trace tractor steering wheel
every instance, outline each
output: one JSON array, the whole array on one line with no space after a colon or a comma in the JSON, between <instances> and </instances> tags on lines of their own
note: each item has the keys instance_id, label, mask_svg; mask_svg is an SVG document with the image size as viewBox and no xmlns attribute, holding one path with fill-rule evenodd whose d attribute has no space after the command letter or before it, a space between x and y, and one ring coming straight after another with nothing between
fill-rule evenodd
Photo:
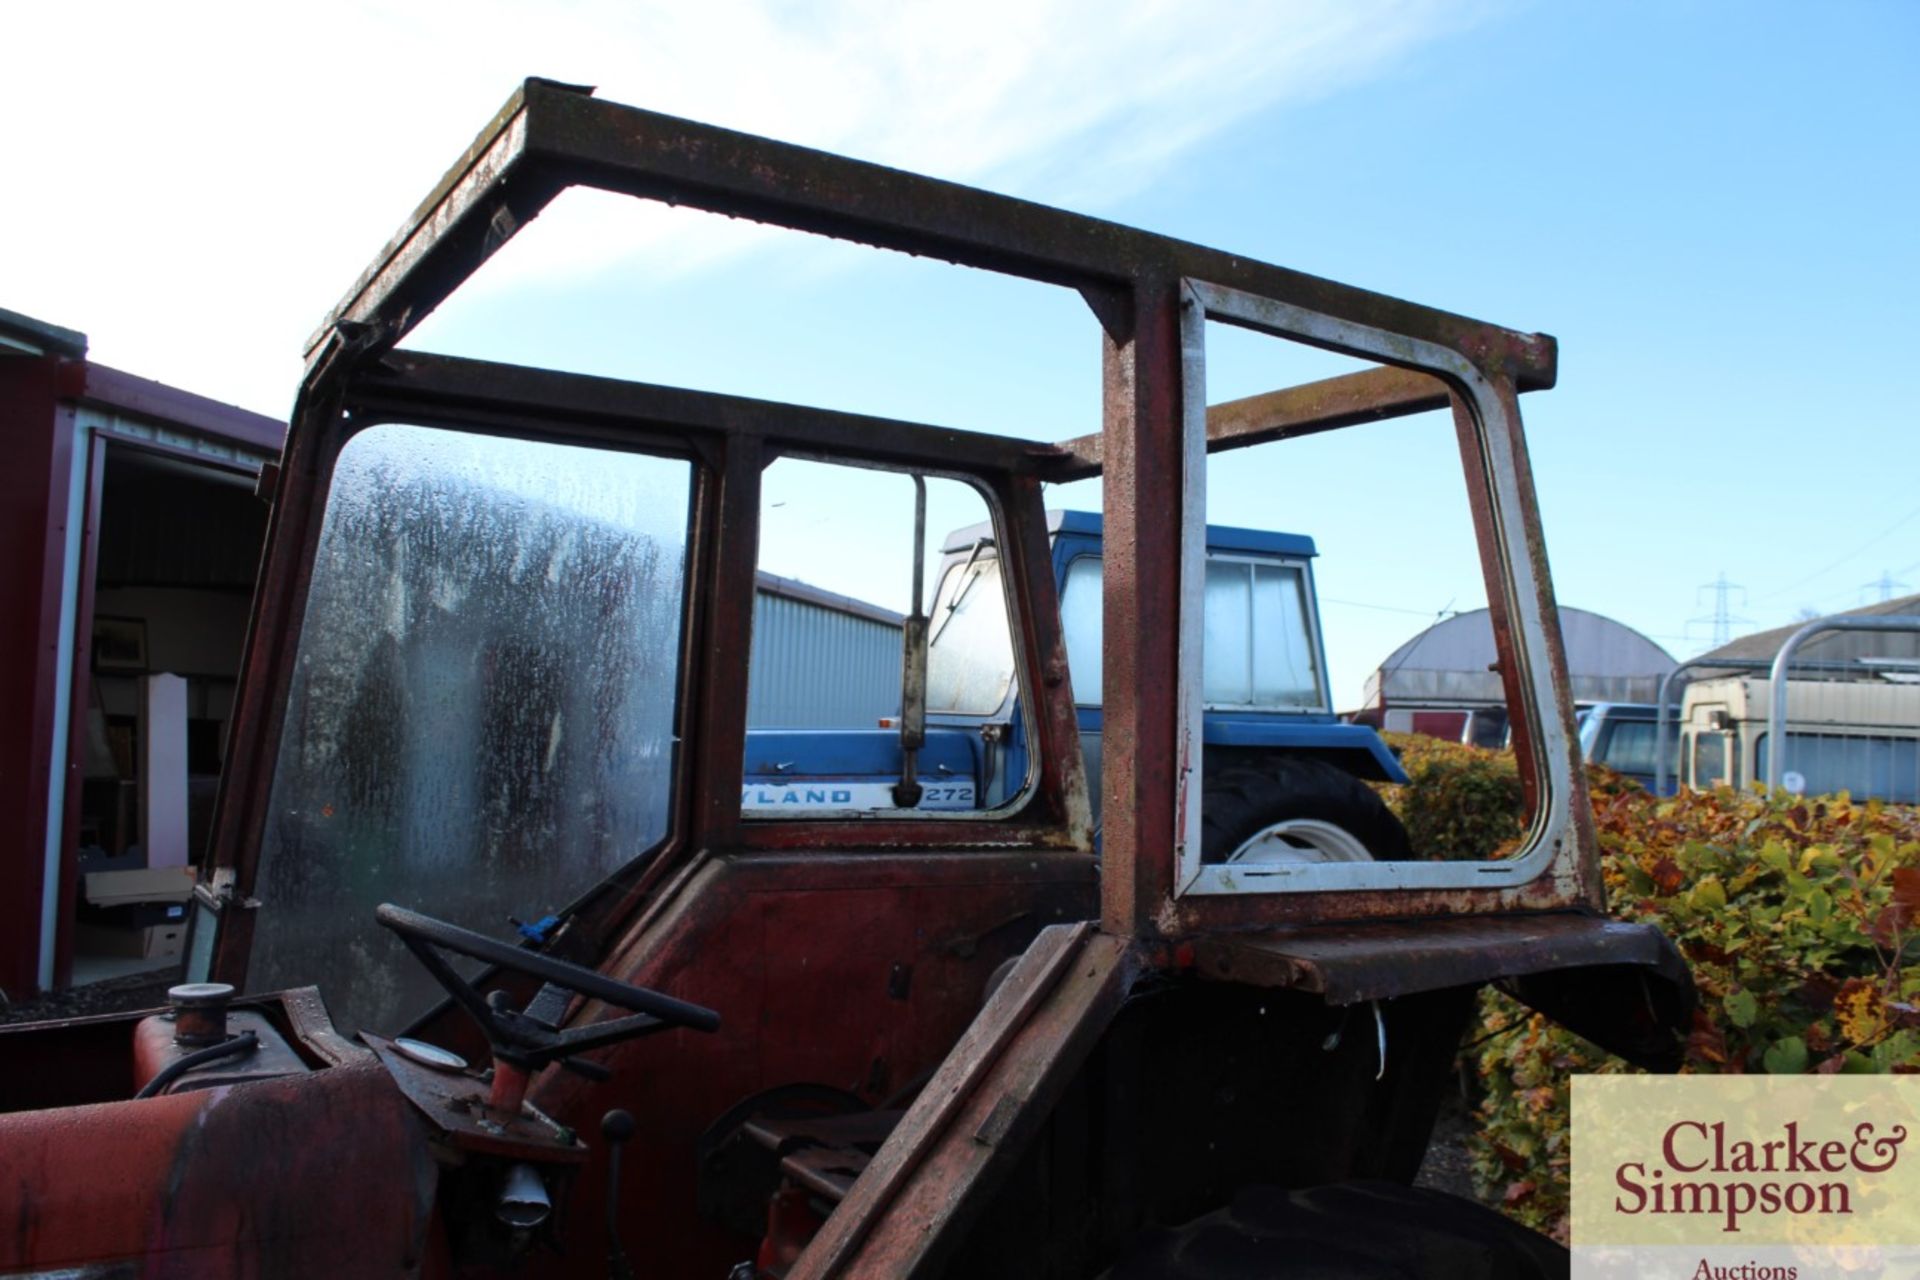
<instances>
[{"instance_id":1,"label":"tractor steering wheel","mask_svg":"<svg viewBox=\"0 0 1920 1280\"><path fill-rule=\"evenodd\" d=\"M388 903L376 908L376 921L393 932L480 1027L496 1059L529 1074L554 1060L590 1076L605 1076L603 1067L571 1060L573 1055L675 1026L706 1032L717 1031L721 1020L715 1011L644 988L617 981L582 966L520 948ZM499 991L486 999L439 954L443 950L542 980L546 985L525 1010L513 1011ZM557 1027L565 1002L542 999L553 990L594 998L633 1012L629 1016L562 1031Z\"/></svg>"}]
</instances>

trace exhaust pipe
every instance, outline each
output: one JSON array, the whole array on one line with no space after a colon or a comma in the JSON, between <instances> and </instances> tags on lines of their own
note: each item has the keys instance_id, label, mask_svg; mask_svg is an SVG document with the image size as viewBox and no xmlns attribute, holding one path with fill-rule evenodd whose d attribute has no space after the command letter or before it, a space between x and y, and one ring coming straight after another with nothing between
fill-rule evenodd
<instances>
[{"instance_id":1,"label":"exhaust pipe","mask_svg":"<svg viewBox=\"0 0 1920 1280\"><path fill-rule=\"evenodd\" d=\"M496 1216L501 1223L515 1230L530 1230L544 1224L551 1212L551 1202L543 1181L533 1165L521 1162L510 1168L496 1205Z\"/></svg>"}]
</instances>

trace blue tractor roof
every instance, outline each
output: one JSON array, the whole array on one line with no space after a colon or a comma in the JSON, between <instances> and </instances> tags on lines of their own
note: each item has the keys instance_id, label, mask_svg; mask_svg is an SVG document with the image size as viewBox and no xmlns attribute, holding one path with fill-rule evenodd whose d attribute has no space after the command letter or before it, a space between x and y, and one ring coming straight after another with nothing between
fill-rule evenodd
<instances>
[{"instance_id":1,"label":"blue tractor roof","mask_svg":"<svg viewBox=\"0 0 1920 1280\"><path fill-rule=\"evenodd\" d=\"M1210 551L1313 557L1317 555L1313 540L1305 535L1257 530L1210 524L1207 528L1207 544ZM1103 517L1095 512L1050 510L1046 513L1049 534L1102 537ZM942 549L948 553L966 551L982 538L992 540L992 529L990 523L984 522L950 532Z\"/></svg>"}]
</instances>

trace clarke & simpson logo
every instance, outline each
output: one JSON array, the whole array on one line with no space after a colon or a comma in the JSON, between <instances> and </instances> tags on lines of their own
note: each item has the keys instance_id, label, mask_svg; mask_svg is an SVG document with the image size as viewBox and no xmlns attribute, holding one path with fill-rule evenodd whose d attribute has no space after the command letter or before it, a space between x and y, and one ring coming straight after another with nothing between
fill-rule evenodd
<instances>
[{"instance_id":1,"label":"clarke & simpson logo","mask_svg":"<svg viewBox=\"0 0 1920 1280\"><path fill-rule=\"evenodd\" d=\"M1615 1210L1624 1215L1653 1214L1697 1215L1719 1219L1722 1232L1740 1232L1742 1220L1757 1214L1852 1214L1854 1186L1846 1179L1832 1175L1888 1173L1898 1161L1908 1130L1897 1124L1882 1133L1873 1122L1858 1122L1846 1138L1806 1137L1798 1121L1785 1122L1780 1137L1763 1141L1729 1137L1725 1121L1677 1120L1662 1135L1657 1162L1624 1161L1615 1168Z\"/></svg>"},{"instance_id":2,"label":"clarke & simpson logo","mask_svg":"<svg viewBox=\"0 0 1920 1280\"><path fill-rule=\"evenodd\" d=\"M1827 1276L1861 1279L1920 1276L1920 1155L1910 1154L1909 1135L1920 1129L1920 1077L1581 1076L1573 1079L1571 1240L1574 1279L1631 1276L1654 1280L1807 1280Z\"/></svg>"}]
</instances>

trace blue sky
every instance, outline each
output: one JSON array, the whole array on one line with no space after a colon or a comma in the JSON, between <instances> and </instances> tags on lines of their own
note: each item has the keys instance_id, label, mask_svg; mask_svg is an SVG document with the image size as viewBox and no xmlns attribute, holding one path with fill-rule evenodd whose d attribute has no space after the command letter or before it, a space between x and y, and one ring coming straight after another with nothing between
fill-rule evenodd
<instances>
[{"instance_id":1,"label":"blue sky","mask_svg":"<svg viewBox=\"0 0 1920 1280\"><path fill-rule=\"evenodd\" d=\"M1744 631L1863 603L1883 571L1920 590L1920 435L1904 388L1917 339L1920 7L1903 3L1098 4L1053 0L943 8L843 2L773 5L737 1L700 8L600 3L548 7L343 4L335 21L285 26L253 7L62 6L0 54L12 118L0 155L42 195L0 211L0 304L91 333L97 359L279 416L291 400L304 336L522 74L598 83L607 97L790 138L1133 223L1560 339L1561 385L1523 404L1560 600L1620 618L1684 657L1711 640L1701 586L1725 571ZM1049 438L1092 430L1098 414L1098 336L1080 301L1057 290L624 202L577 196L541 219L418 337L418 345ZM1212 518L1315 535L1337 702L1352 705L1367 671L1434 615L1480 603L1445 422L1417 421L1235 455L1212 468ZM1228 332L1210 351L1210 396L1218 399L1332 371L1339 363ZM818 563L821 585L887 602L897 574L836 555Z\"/></svg>"}]
</instances>

